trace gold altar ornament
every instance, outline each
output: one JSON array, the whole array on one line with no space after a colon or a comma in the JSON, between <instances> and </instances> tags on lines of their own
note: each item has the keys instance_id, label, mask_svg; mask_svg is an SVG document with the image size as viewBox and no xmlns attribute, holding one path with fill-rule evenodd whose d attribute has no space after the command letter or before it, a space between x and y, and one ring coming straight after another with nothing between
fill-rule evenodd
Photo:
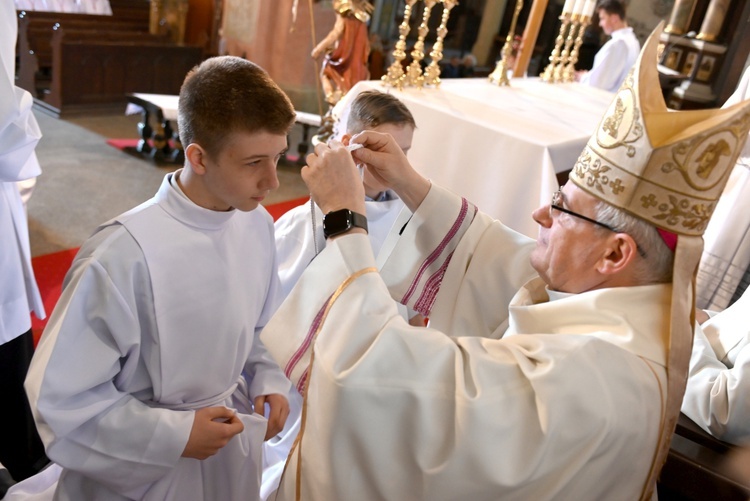
<instances>
[{"instance_id":1,"label":"gold altar ornament","mask_svg":"<svg viewBox=\"0 0 750 501\"><path fill-rule=\"evenodd\" d=\"M510 58L513 49L512 46L518 17L520 12L523 7L523 0L516 0L515 8L508 34L505 41L502 51L502 55L494 70L489 76L489 80L491 83L495 83L499 86L509 86L510 82L508 76L508 72L510 67L508 62Z\"/></svg>"},{"instance_id":2,"label":"gold altar ornament","mask_svg":"<svg viewBox=\"0 0 750 501\"><path fill-rule=\"evenodd\" d=\"M421 22L418 28L418 38L411 52L412 61L404 72L403 62L406 57L406 39L410 31L409 23L414 7L418 0L405 0L404 17L399 27L399 38L395 45L393 53L393 62L381 79L383 85L401 90L406 86L414 86L420 88L426 85L432 85L439 86L440 82L439 76L440 72L439 63L443 56L443 42L448 33L447 24L451 9L458 4L458 0L422 0L425 5ZM425 56L425 47L424 42L429 32L429 27L428 23L432 9L439 3L444 5L440 25L437 30L437 38L429 54L431 62L423 72L421 64Z\"/></svg>"},{"instance_id":3,"label":"gold altar ornament","mask_svg":"<svg viewBox=\"0 0 750 501\"><path fill-rule=\"evenodd\" d=\"M345 14L348 12L355 16L360 21L364 23L369 22L371 13L374 9L373 5L367 1L349 0L333 0L333 9L339 14Z\"/></svg>"}]
</instances>

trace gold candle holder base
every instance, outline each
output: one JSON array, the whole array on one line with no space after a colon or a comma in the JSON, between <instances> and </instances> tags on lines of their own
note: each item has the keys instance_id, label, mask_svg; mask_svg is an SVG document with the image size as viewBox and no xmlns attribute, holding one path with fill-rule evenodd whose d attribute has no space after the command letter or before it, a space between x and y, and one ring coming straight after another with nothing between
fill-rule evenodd
<instances>
[{"instance_id":1,"label":"gold candle holder base","mask_svg":"<svg viewBox=\"0 0 750 501\"><path fill-rule=\"evenodd\" d=\"M500 86L509 86L510 82L508 75L509 66L508 63L512 53L512 44L515 33L516 25L519 14L523 6L523 0L516 0L515 8L510 28L503 47L501 58L493 72L489 76L489 81Z\"/></svg>"},{"instance_id":2,"label":"gold candle holder base","mask_svg":"<svg viewBox=\"0 0 750 501\"><path fill-rule=\"evenodd\" d=\"M540 77L542 81L549 83L555 83L555 70L561 61L561 54L566 37L566 34L571 23L571 13L564 13L560 16L561 26L556 41L554 49L549 58L549 63Z\"/></svg>"}]
</instances>

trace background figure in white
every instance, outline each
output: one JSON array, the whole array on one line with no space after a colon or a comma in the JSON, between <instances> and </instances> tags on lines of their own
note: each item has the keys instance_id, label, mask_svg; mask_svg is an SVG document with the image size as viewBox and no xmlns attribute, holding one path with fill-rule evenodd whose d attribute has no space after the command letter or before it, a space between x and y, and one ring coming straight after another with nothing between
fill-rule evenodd
<instances>
[{"instance_id":1,"label":"background figure in white","mask_svg":"<svg viewBox=\"0 0 750 501\"><path fill-rule=\"evenodd\" d=\"M309 264L326 245L322 225L323 213L316 204L312 209L309 203L290 210L275 223L275 235L282 293L287 296ZM344 144L348 144L352 136L364 130L372 130L390 134L405 154L410 149L416 124L412 115L403 103L392 95L376 91L365 91L356 96L346 111L346 131L340 139ZM394 192L385 188L364 165L361 178L365 189L369 237L374 256L378 256L395 221L405 221L411 214ZM289 394L290 412L284 431L264 444L264 466L261 496L265 500L276 490L289 452L299 430L302 400L298 389L293 388ZM404 318L412 321L413 325L424 325L424 317L398 303L399 310ZM314 219L310 210L315 211Z\"/></svg>"},{"instance_id":2,"label":"background figure in white","mask_svg":"<svg viewBox=\"0 0 750 501\"><path fill-rule=\"evenodd\" d=\"M17 22L13 0L0 0L0 285L0 388L0 400L4 408L0 415L0 460L17 482L33 474L46 462L43 448L36 431L23 387L23 383L33 351L30 311L34 312L39 319L44 318L45 314L31 265L27 218L17 182L36 178L41 172L34 149L42 134L31 111L33 102L29 93L15 86L15 49L17 33Z\"/></svg>"},{"instance_id":3,"label":"background figure in white","mask_svg":"<svg viewBox=\"0 0 750 501\"><path fill-rule=\"evenodd\" d=\"M612 37L600 49L595 56L592 70L585 72L579 72L576 77L581 83L603 89L615 93L620 87L637 58L640 50L640 45L632 29L627 24L624 5L619 0L602 0L597 5L599 24L605 34Z\"/></svg>"},{"instance_id":4,"label":"background figure in white","mask_svg":"<svg viewBox=\"0 0 750 501\"><path fill-rule=\"evenodd\" d=\"M750 291L746 291L739 300L727 309L712 316L696 328L687 385L681 411L709 433L722 440L741 445L750 445L750 316L748 312L750 305Z\"/></svg>"},{"instance_id":5,"label":"background figure in white","mask_svg":"<svg viewBox=\"0 0 750 501\"><path fill-rule=\"evenodd\" d=\"M738 159L704 235L704 249L697 276L697 308L721 311L729 306L750 263L750 237L747 232L750 228L750 142L747 142ZM750 66L745 71L738 87L723 107L728 107L750 97Z\"/></svg>"}]
</instances>

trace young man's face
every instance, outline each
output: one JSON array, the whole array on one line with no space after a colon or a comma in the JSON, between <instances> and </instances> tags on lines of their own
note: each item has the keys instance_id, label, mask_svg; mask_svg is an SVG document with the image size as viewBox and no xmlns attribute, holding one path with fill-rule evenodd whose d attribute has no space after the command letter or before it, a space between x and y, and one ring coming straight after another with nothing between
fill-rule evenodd
<instances>
[{"instance_id":1,"label":"young man's face","mask_svg":"<svg viewBox=\"0 0 750 501\"><path fill-rule=\"evenodd\" d=\"M579 293L596 288L598 279L595 272L595 265L601 257L605 237L608 233L598 228L595 224L556 210L550 211L550 205L544 205L531 214L540 227L536 247L531 255L530 260L532 266L551 289L563 292ZM598 200L571 183L567 183L563 189L563 207L595 220L595 207Z\"/></svg>"},{"instance_id":2,"label":"young man's face","mask_svg":"<svg viewBox=\"0 0 750 501\"><path fill-rule=\"evenodd\" d=\"M620 27L621 22L621 18L617 14L613 14L607 13L607 11L603 9L599 9L598 13L599 17L599 25L602 29L606 35L610 35Z\"/></svg>"},{"instance_id":3,"label":"young man's face","mask_svg":"<svg viewBox=\"0 0 750 501\"><path fill-rule=\"evenodd\" d=\"M407 154L412 145L414 129L410 124L398 124L388 123L372 128L377 132L390 134L404 153ZM368 168L365 168L363 175L363 184L367 195L372 197L387 189L371 175Z\"/></svg>"},{"instance_id":4,"label":"young man's face","mask_svg":"<svg viewBox=\"0 0 750 501\"><path fill-rule=\"evenodd\" d=\"M255 132L238 131L230 133L225 145L215 157L206 155L204 162L206 171L203 178L204 195L212 210L227 210L234 208L245 212L254 210L268 194L279 186L276 170L279 159L287 148L287 135L273 134L265 131Z\"/></svg>"}]
</instances>

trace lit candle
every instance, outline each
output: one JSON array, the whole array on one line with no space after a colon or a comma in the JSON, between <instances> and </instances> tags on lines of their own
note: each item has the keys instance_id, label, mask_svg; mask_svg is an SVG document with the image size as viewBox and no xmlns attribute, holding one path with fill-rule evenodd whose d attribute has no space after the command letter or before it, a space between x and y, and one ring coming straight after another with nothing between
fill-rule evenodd
<instances>
[{"instance_id":1,"label":"lit candle","mask_svg":"<svg viewBox=\"0 0 750 501\"><path fill-rule=\"evenodd\" d=\"M564 13L562 14L570 13L573 11L576 0L566 0L562 11Z\"/></svg>"}]
</instances>

